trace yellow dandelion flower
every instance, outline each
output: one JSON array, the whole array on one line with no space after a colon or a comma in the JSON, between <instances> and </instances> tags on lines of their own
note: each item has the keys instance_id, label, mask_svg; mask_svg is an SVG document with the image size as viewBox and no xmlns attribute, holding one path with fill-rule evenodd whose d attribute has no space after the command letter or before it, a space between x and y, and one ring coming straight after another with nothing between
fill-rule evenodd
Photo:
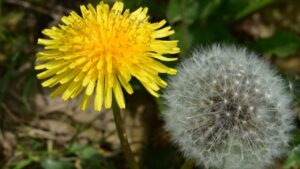
<instances>
[{"instance_id":1,"label":"yellow dandelion flower","mask_svg":"<svg viewBox=\"0 0 300 169\"><path fill-rule=\"evenodd\" d=\"M166 87L167 83L159 77L159 73L176 74L176 70L166 66L158 61L173 61L178 58L169 58L162 55L167 54L175 54L179 52L177 45L178 41L172 40L173 41L159 39L169 36L174 33L170 26L162 28L166 22L165 20L155 23L150 23L147 14L148 8L140 8L131 13L127 8L124 12L122 2L115 2L111 10L108 5L102 2L94 8L92 5L80 6L82 17L73 11L67 16L62 17L63 24L47 29L43 30L43 34L49 37L49 39L38 39L38 44L44 45L44 50L37 53L37 59L38 63L34 69L43 71L37 75L39 79L46 79L42 84L43 87L57 87L50 96L54 97L61 95L62 99L66 100L77 97L80 93L84 93L81 109L85 110L91 97L94 97L94 104L95 110L100 111L104 102L104 108L111 108L113 94L120 108L125 108L125 103L122 88L124 88L127 93L132 94L133 90L129 82L133 76L139 80L146 89L153 95L157 97L160 95L156 92L162 87Z\"/></svg>"}]
</instances>

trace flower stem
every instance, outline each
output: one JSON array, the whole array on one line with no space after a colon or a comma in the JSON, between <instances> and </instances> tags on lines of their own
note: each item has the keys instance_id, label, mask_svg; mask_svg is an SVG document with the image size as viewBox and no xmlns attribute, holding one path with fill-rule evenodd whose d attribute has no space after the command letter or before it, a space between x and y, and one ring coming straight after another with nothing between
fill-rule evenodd
<instances>
[{"instance_id":1,"label":"flower stem","mask_svg":"<svg viewBox=\"0 0 300 169\"><path fill-rule=\"evenodd\" d=\"M194 163L192 160L186 160L183 165L182 165L180 169L193 169Z\"/></svg>"},{"instance_id":2,"label":"flower stem","mask_svg":"<svg viewBox=\"0 0 300 169\"><path fill-rule=\"evenodd\" d=\"M139 167L136 161L135 160L129 144L128 141L127 136L124 130L123 129L123 122L121 116L121 112L117 104L115 102L113 105L113 109L114 119L117 131L121 144L121 146L125 155L125 157L129 166L130 169L139 169Z\"/></svg>"}]
</instances>

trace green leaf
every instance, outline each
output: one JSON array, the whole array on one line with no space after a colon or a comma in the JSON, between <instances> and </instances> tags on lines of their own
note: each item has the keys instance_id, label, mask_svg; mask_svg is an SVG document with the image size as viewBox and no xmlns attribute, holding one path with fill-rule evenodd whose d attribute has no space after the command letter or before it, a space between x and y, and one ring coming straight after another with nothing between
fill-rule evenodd
<instances>
[{"instance_id":1,"label":"green leaf","mask_svg":"<svg viewBox=\"0 0 300 169\"><path fill-rule=\"evenodd\" d=\"M297 145L300 144L300 132L298 132L294 134L293 139L293 144Z\"/></svg>"},{"instance_id":2,"label":"green leaf","mask_svg":"<svg viewBox=\"0 0 300 169\"><path fill-rule=\"evenodd\" d=\"M285 163L283 168L285 169L296 168L300 166L300 147L299 145L293 149L289 155L288 158Z\"/></svg>"},{"instance_id":3,"label":"green leaf","mask_svg":"<svg viewBox=\"0 0 300 169\"><path fill-rule=\"evenodd\" d=\"M175 31L175 35L174 33L171 37L171 39L178 40L179 40L179 42L178 44L181 50L181 53L179 54L183 55L185 54L187 50L189 50L192 44L194 36L193 38L193 36L190 31L191 30L187 30L182 27L182 25L178 24L180 25L177 25L173 27ZM186 57L188 56L183 56Z\"/></svg>"},{"instance_id":4,"label":"green leaf","mask_svg":"<svg viewBox=\"0 0 300 169\"><path fill-rule=\"evenodd\" d=\"M169 169L174 168L172 169L178 168L179 163L177 158L176 160L176 149L172 146L171 145L164 147L157 147L152 145L148 145L144 148L143 153L143 158L146 159L145 162L145 166L147 166L147 168L156 169Z\"/></svg>"},{"instance_id":5,"label":"green leaf","mask_svg":"<svg viewBox=\"0 0 300 169\"><path fill-rule=\"evenodd\" d=\"M70 152L71 152L77 155L78 157L83 158L89 158L94 155L97 154L99 154L97 150L94 147L86 145L74 144L74 146L73 144L71 148L70 146Z\"/></svg>"},{"instance_id":6,"label":"green leaf","mask_svg":"<svg viewBox=\"0 0 300 169\"><path fill-rule=\"evenodd\" d=\"M33 162L34 162L30 157L29 159L25 159L20 161L17 163L12 166L14 166L13 169L22 169L26 167L27 166L28 166Z\"/></svg>"},{"instance_id":7,"label":"green leaf","mask_svg":"<svg viewBox=\"0 0 300 169\"><path fill-rule=\"evenodd\" d=\"M5 74L4 73L3 79L0 79L0 102L4 99L6 91L9 86L9 84L12 79L13 73L17 64L18 60L20 56L20 51L17 51L12 57L10 61L10 63Z\"/></svg>"},{"instance_id":8,"label":"green leaf","mask_svg":"<svg viewBox=\"0 0 300 169\"><path fill-rule=\"evenodd\" d=\"M276 55L276 56L284 58L285 57L287 57L297 52L300 48L300 38L296 35L295 34L290 32L278 31L272 37L264 39L261 39L257 40L255 46L260 50L266 54Z\"/></svg>"},{"instance_id":9,"label":"green leaf","mask_svg":"<svg viewBox=\"0 0 300 169\"><path fill-rule=\"evenodd\" d=\"M170 0L168 5L167 8L167 18L169 22L174 23L181 20L181 0Z\"/></svg>"},{"instance_id":10,"label":"green leaf","mask_svg":"<svg viewBox=\"0 0 300 169\"><path fill-rule=\"evenodd\" d=\"M79 157L84 158L91 158L95 156L100 156L100 155L96 149L93 147L89 146L87 147L86 147L81 151L77 154L79 154Z\"/></svg>"},{"instance_id":11,"label":"green leaf","mask_svg":"<svg viewBox=\"0 0 300 169\"><path fill-rule=\"evenodd\" d=\"M38 162L39 161L39 157L37 156L30 156L27 158L14 163L11 163L10 166L14 169L22 169L30 165L35 162Z\"/></svg>"},{"instance_id":12,"label":"green leaf","mask_svg":"<svg viewBox=\"0 0 300 169\"><path fill-rule=\"evenodd\" d=\"M29 94L31 91L33 84L35 84L36 80L37 81L35 72L34 71L30 71L32 72L30 73L28 78L29 78L25 84L22 91L22 96L21 94L22 101L28 111L32 111L31 110L28 98L29 98Z\"/></svg>"},{"instance_id":13,"label":"green leaf","mask_svg":"<svg viewBox=\"0 0 300 169\"><path fill-rule=\"evenodd\" d=\"M199 8L199 2L195 0L170 0L168 5L167 8L167 18L170 23L175 23L182 20L183 19L182 16L185 15L186 23L188 24L192 24L196 20L198 16L200 11Z\"/></svg>"},{"instance_id":14,"label":"green leaf","mask_svg":"<svg viewBox=\"0 0 300 169\"><path fill-rule=\"evenodd\" d=\"M235 18L235 20L238 20L243 18L264 7L273 3L277 1L278 0L253 0L255 1L251 1L251 3L245 8L238 13L237 14Z\"/></svg>"},{"instance_id":15,"label":"green leaf","mask_svg":"<svg viewBox=\"0 0 300 169\"><path fill-rule=\"evenodd\" d=\"M149 8L149 16L151 16L151 20L158 20L165 19L166 11L166 7L168 3L168 1L164 1L158 0L160 1L154 0L156 1L150 0L139 0L135 2L137 3L136 4L135 9L142 6L142 7L146 7Z\"/></svg>"},{"instance_id":16,"label":"green leaf","mask_svg":"<svg viewBox=\"0 0 300 169\"><path fill-rule=\"evenodd\" d=\"M233 22L235 17L236 17L237 13L239 13L241 10L242 9L246 8L250 6L249 3L253 2L252 1L242 0L236 1L238 0L227 0L225 4L224 2L225 1L222 1L224 4L222 4L222 6L217 9L219 10L215 12L218 13L220 11L222 11L223 14L222 14L228 23L232 23Z\"/></svg>"},{"instance_id":17,"label":"green leaf","mask_svg":"<svg viewBox=\"0 0 300 169\"><path fill-rule=\"evenodd\" d=\"M43 169L75 169L74 165L71 163L67 161L62 161L51 159L45 159L45 160L41 162L41 165Z\"/></svg>"},{"instance_id":18,"label":"green leaf","mask_svg":"<svg viewBox=\"0 0 300 169\"><path fill-rule=\"evenodd\" d=\"M215 13L219 6L221 5L222 1L223 0L205 0L198 2L200 3L200 7L199 11L201 11L199 15L201 20L205 19L214 13Z\"/></svg>"},{"instance_id":19,"label":"green leaf","mask_svg":"<svg viewBox=\"0 0 300 169\"><path fill-rule=\"evenodd\" d=\"M74 153L80 158L81 162L81 166L86 169L115 169L115 167L106 159L99 153L95 147L83 145L73 145L70 150L70 151Z\"/></svg>"},{"instance_id":20,"label":"green leaf","mask_svg":"<svg viewBox=\"0 0 300 169\"><path fill-rule=\"evenodd\" d=\"M28 144L29 145L31 150L33 150L37 151L43 148L43 142L37 139L36 139L29 137L27 138Z\"/></svg>"}]
</instances>

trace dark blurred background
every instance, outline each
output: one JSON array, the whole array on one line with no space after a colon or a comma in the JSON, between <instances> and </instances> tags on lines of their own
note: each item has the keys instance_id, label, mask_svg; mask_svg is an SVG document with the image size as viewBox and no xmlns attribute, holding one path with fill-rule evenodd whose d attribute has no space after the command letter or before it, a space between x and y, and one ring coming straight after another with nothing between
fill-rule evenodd
<instances>
[{"instance_id":1,"label":"dark blurred background","mask_svg":"<svg viewBox=\"0 0 300 169\"><path fill-rule=\"evenodd\" d=\"M125 169L126 166L115 129L112 113L108 109L100 113L93 112L93 107L84 112L79 111L80 100L75 99L64 103L61 99L49 99L50 89L43 89L40 85L40 81L35 78L37 73L34 69L36 52L42 49L36 43L38 38L44 36L40 33L44 29L60 23L60 18L72 10L79 11L79 5L90 3L94 5L98 4L99 0L0 0L0 168L7 169ZM294 110L299 118L300 80L299 82L300 64L300 0L124 0L125 7L134 10L141 6L149 8L150 21L154 22L166 19L176 32L170 39L180 39L179 45L182 51L179 55L179 62L190 55L192 48L217 42L233 43L246 46L262 54L262 57L272 63L286 81L288 89L294 98ZM152 98L137 82L133 82L135 89L135 94L126 97L128 107L124 114L126 122L126 129L130 137L130 143L142 167L146 169L179 169L184 160L177 148L171 144L168 134L162 129L162 121L159 114L164 107L161 100ZM271 169L300 169L300 133L296 130L287 156L277 160L277 164ZM112 4L113 0L104 2ZM173 63L173 67L179 63ZM298 119L294 122L298 124Z\"/></svg>"}]
</instances>

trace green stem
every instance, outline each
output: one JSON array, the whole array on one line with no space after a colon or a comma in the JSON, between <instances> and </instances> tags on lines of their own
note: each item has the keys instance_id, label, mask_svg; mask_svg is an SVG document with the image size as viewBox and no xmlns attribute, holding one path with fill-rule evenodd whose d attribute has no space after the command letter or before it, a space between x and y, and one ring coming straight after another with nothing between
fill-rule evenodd
<instances>
[{"instance_id":1,"label":"green stem","mask_svg":"<svg viewBox=\"0 0 300 169\"><path fill-rule=\"evenodd\" d=\"M127 136L124 130L123 129L123 125L121 116L121 112L118 106L115 102L113 105L113 109L114 119L117 131L121 144L121 146L125 155L125 157L128 163L130 169L139 169L139 167L136 161L135 160L129 144L128 141Z\"/></svg>"},{"instance_id":2,"label":"green stem","mask_svg":"<svg viewBox=\"0 0 300 169\"><path fill-rule=\"evenodd\" d=\"M194 165L194 162L191 160L186 160L183 165L182 165L180 169L192 169Z\"/></svg>"}]
</instances>

